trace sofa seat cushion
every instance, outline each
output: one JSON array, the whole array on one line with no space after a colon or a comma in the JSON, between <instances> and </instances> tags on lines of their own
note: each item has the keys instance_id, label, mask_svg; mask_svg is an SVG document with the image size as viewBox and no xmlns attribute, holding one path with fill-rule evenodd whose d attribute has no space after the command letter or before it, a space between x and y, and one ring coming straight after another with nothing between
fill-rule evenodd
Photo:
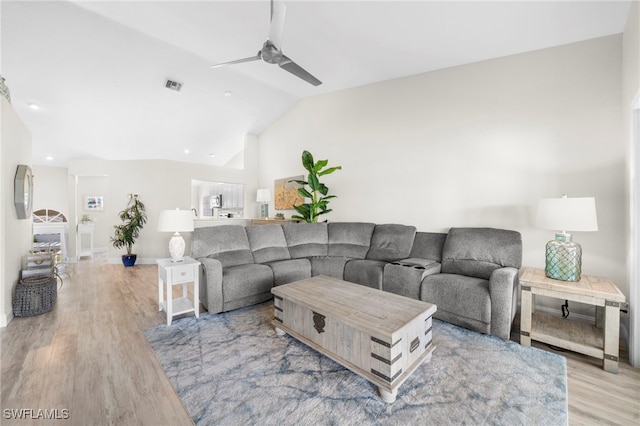
<instances>
[{"instance_id":1,"label":"sofa seat cushion","mask_svg":"<svg viewBox=\"0 0 640 426\"><path fill-rule=\"evenodd\" d=\"M282 228L279 224L271 224L267 225L260 225L246 226L245 229L255 263L265 263L280 260L285 260L291 258Z\"/></svg>"},{"instance_id":2,"label":"sofa seat cushion","mask_svg":"<svg viewBox=\"0 0 640 426\"><path fill-rule=\"evenodd\" d=\"M352 259L346 263L344 271L344 280L374 288L379 290L383 290L383 274L384 268L387 263L388 262L376 260L368 260Z\"/></svg>"},{"instance_id":3,"label":"sofa seat cushion","mask_svg":"<svg viewBox=\"0 0 640 426\"><path fill-rule=\"evenodd\" d=\"M490 324L491 320L491 301L489 291L489 281L485 279L454 274L440 273L425 277L422 283L420 299L438 306L438 311L447 314L454 314L461 317L466 317L481 323Z\"/></svg>"},{"instance_id":4,"label":"sofa seat cushion","mask_svg":"<svg viewBox=\"0 0 640 426\"><path fill-rule=\"evenodd\" d=\"M327 256L328 232L326 223L285 223L282 227L290 254L292 258L299 258L315 256Z\"/></svg>"},{"instance_id":5,"label":"sofa seat cushion","mask_svg":"<svg viewBox=\"0 0 640 426\"><path fill-rule=\"evenodd\" d=\"M488 228L451 228L444 244L442 259L442 273L459 274L487 279L488 280L494 270L505 266L517 268L521 268L522 250L521 234L516 231Z\"/></svg>"},{"instance_id":6,"label":"sofa seat cushion","mask_svg":"<svg viewBox=\"0 0 640 426\"><path fill-rule=\"evenodd\" d=\"M239 225L222 225L201 228L197 228L193 231L191 239L191 256L196 259L206 257L219 260L224 267L253 263L254 261L244 227Z\"/></svg>"},{"instance_id":7,"label":"sofa seat cushion","mask_svg":"<svg viewBox=\"0 0 640 426\"><path fill-rule=\"evenodd\" d=\"M273 274L272 270L269 266L261 264L247 264L243 265L239 265L223 268L222 277L224 284L222 288L223 296L225 303L234 300L263 293L269 293L273 285Z\"/></svg>"},{"instance_id":8,"label":"sofa seat cushion","mask_svg":"<svg viewBox=\"0 0 640 426\"><path fill-rule=\"evenodd\" d=\"M311 258L311 270L312 276L323 275L342 280L344 279L344 270L346 264L350 259L346 257L328 256L324 256L320 257L316 256Z\"/></svg>"},{"instance_id":9,"label":"sofa seat cushion","mask_svg":"<svg viewBox=\"0 0 640 426\"><path fill-rule=\"evenodd\" d=\"M415 299L420 299L421 284L424 277L440 272L440 263L432 260L413 258L409 258L386 264L383 272L383 290Z\"/></svg>"},{"instance_id":10,"label":"sofa seat cushion","mask_svg":"<svg viewBox=\"0 0 640 426\"><path fill-rule=\"evenodd\" d=\"M371 223L345 222L330 222L328 225L328 256L344 257L358 259L364 259L369 249L375 224Z\"/></svg>"},{"instance_id":11,"label":"sofa seat cushion","mask_svg":"<svg viewBox=\"0 0 640 426\"><path fill-rule=\"evenodd\" d=\"M392 261L409 257L413 245L416 229L414 226L410 226L394 224L383 224L381 225L376 225L373 232L370 247L365 259L373 260Z\"/></svg>"},{"instance_id":12,"label":"sofa seat cushion","mask_svg":"<svg viewBox=\"0 0 640 426\"><path fill-rule=\"evenodd\" d=\"M305 258L300 259L293 259L270 262L266 264L271 268L273 272L274 286L276 286L293 282L311 277L311 262Z\"/></svg>"}]
</instances>

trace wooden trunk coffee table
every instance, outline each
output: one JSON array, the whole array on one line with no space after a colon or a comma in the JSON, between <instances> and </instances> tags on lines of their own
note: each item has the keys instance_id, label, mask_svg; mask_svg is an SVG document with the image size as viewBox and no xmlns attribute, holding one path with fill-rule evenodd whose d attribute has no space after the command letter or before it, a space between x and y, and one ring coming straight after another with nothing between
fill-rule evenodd
<instances>
[{"instance_id":1,"label":"wooden trunk coffee table","mask_svg":"<svg viewBox=\"0 0 640 426\"><path fill-rule=\"evenodd\" d=\"M384 402L394 402L399 387L422 362L430 359L435 346L432 342L432 316L436 309L435 305L360 285L322 276L311 278L273 288L275 316L273 324L280 335L287 333L376 385Z\"/></svg>"}]
</instances>

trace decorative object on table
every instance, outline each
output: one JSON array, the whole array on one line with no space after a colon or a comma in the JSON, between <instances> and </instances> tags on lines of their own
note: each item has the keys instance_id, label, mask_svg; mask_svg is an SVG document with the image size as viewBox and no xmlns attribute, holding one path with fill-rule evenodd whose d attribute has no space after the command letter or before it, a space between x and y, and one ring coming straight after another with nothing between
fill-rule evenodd
<instances>
[{"instance_id":1,"label":"decorative object on table","mask_svg":"<svg viewBox=\"0 0 640 426\"><path fill-rule=\"evenodd\" d=\"M0 96L4 97L10 104L11 102L11 98L9 89L5 82L5 78L1 75L0 76Z\"/></svg>"},{"instance_id":2,"label":"decorative object on table","mask_svg":"<svg viewBox=\"0 0 640 426\"><path fill-rule=\"evenodd\" d=\"M566 231L598 231L595 201L594 197L570 198L563 194L562 198L547 198L539 200L537 215L537 228L559 231L555 235L555 239L550 241L546 245L546 250L545 254L546 260L545 272L547 277L563 281L579 281L581 277L581 263L582 249L580 245L572 240L572 235Z\"/></svg>"},{"instance_id":3,"label":"decorative object on table","mask_svg":"<svg viewBox=\"0 0 640 426\"><path fill-rule=\"evenodd\" d=\"M294 206L304 204L304 198L299 194L298 189L302 186L296 182L303 180L305 176L301 175L287 178L274 180L274 206L276 210L287 210L294 209Z\"/></svg>"},{"instance_id":4,"label":"decorative object on table","mask_svg":"<svg viewBox=\"0 0 640 426\"><path fill-rule=\"evenodd\" d=\"M14 180L14 203L18 220L19 219L26 219L31 217L33 200L33 176L32 169L27 165L19 164L17 168Z\"/></svg>"},{"instance_id":5,"label":"decorative object on table","mask_svg":"<svg viewBox=\"0 0 640 426\"><path fill-rule=\"evenodd\" d=\"M317 222L320 215L326 214L332 211L328 206L329 200L337 197L333 195L328 195L328 187L324 184L319 182L319 177L333 173L337 170L342 170L341 166L326 168L328 164L328 160L319 160L315 163L311 153L305 150L302 154L302 162L303 166L308 172L307 181L301 180L294 181L304 187L298 188L298 193L303 197L310 199L310 202L294 206L299 215L293 215L292 218L303 220L309 223L313 223ZM308 185L309 189L304 188Z\"/></svg>"},{"instance_id":6,"label":"decorative object on table","mask_svg":"<svg viewBox=\"0 0 640 426\"><path fill-rule=\"evenodd\" d=\"M157 231L162 232L174 232L169 242L169 250L172 262L179 262L183 260L185 248L185 241L179 232L192 232L194 229L193 218L193 214L191 210L182 210L177 209L173 210L164 210L160 212Z\"/></svg>"},{"instance_id":7,"label":"decorative object on table","mask_svg":"<svg viewBox=\"0 0 640 426\"><path fill-rule=\"evenodd\" d=\"M104 209L104 197L102 196L85 196L85 200L84 209L86 211L103 211Z\"/></svg>"},{"instance_id":8,"label":"decorative object on table","mask_svg":"<svg viewBox=\"0 0 640 426\"><path fill-rule=\"evenodd\" d=\"M29 254L23 257L22 264L21 279L33 278L50 277L55 275L55 259L53 251L39 253Z\"/></svg>"},{"instance_id":9,"label":"decorative object on table","mask_svg":"<svg viewBox=\"0 0 640 426\"><path fill-rule=\"evenodd\" d=\"M20 280L15 289L12 307L14 317L25 317L39 315L48 312L53 309L57 296L57 278L54 276L43 276L41 277L31 277Z\"/></svg>"},{"instance_id":10,"label":"decorative object on table","mask_svg":"<svg viewBox=\"0 0 640 426\"><path fill-rule=\"evenodd\" d=\"M84 214L81 219L81 223L85 224L90 223L94 222L93 221L87 214Z\"/></svg>"},{"instance_id":11,"label":"decorative object on table","mask_svg":"<svg viewBox=\"0 0 640 426\"><path fill-rule=\"evenodd\" d=\"M122 260L125 267L134 266L137 256L138 255L132 254L132 247L139 236L140 232L147 220L147 216L144 204L139 199L138 194L128 194L129 201L125 209L119 213L119 218L123 223L119 225L114 225L115 230L114 235L111 239L112 245L117 249L126 248L127 252L125 255L122 255Z\"/></svg>"},{"instance_id":12,"label":"decorative object on table","mask_svg":"<svg viewBox=\"0 0 640 426\"><path fill-rule=\"evenodd\" d=\"M257 192L256 200L260 205L260 212L261 218L268 218L268 204L271 199L271 191L267 187L262 189L258 189Z\"/></svg>"},{"instance_id":13,"label":"decorative object on table","mask_svg":"<svg viewBox=\"0 0 640 426\"><path fill-rule=\"evenodd\" d=\"M276 213L275 218L280 220L284 220L285 217L283 213Z\"/></svg>"}]
</instances>

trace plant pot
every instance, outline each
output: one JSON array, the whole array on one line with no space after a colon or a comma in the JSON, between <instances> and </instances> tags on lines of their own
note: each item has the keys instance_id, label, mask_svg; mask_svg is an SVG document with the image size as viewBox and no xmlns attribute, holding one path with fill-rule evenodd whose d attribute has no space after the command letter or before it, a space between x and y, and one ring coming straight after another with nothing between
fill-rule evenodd
<instances>
[{"instance_id":1,"label":"plant pot","mask_svg":"<svg viewBox=\"0 0 640 426\"><path fill-rule=\"evenodd\" d=\"M136 262L137 256L136 254L130 254L132 255L124 254L126 255L122 255L122 260L123 264L125 267L129 267L134 266L135 262Z\"/></svg>"}]
</instances>

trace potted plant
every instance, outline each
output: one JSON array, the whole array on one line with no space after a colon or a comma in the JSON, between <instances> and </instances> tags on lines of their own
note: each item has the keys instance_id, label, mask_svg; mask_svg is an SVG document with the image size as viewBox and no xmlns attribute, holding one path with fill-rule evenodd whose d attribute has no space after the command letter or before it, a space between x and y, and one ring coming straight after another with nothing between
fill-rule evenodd
<instances>
[{"instance_id":1,"label":"potted plant","mask_svg":"<svg viewBox=\"0 0 640 426\"><path fill-rule=\"evenodd\" d=\"M303 197L310 200L311 202L293 206L300 215L293 215L292 218L302 220L311 223L317 222L320 215L326 214L332 211L328 206L329 200L337 197L333 195L328 195L328 187L324 184L319 182L319 177L333 173L337 170L342 170L341 166L326 168L328 164L328 160L319 160L315 163L311 153L305 150L302 154L302 162L303 166L308 172L307 181L299 180L294 181L304 187L298 188L298 193Z\"/></svg>"},{"instance_id":2,"label":"potted plant","mask_svg":"<svg viewBox=\"0 0 640 426\"><path fill-rule=\"evenodd\" d=\"M111 239L112 245L117 249L126 248L127 253L122 256L122 261L125 267L133 266L138 255L132 253L132 247L139 236L140 231L143 227L147 220L147 216L144 204L139 200L138 195L130 195L129 201L125 209L119 213L119 218L123 223L119 225L114 225L115 230L114 235Z\"/></svg>"}]
</instances>

